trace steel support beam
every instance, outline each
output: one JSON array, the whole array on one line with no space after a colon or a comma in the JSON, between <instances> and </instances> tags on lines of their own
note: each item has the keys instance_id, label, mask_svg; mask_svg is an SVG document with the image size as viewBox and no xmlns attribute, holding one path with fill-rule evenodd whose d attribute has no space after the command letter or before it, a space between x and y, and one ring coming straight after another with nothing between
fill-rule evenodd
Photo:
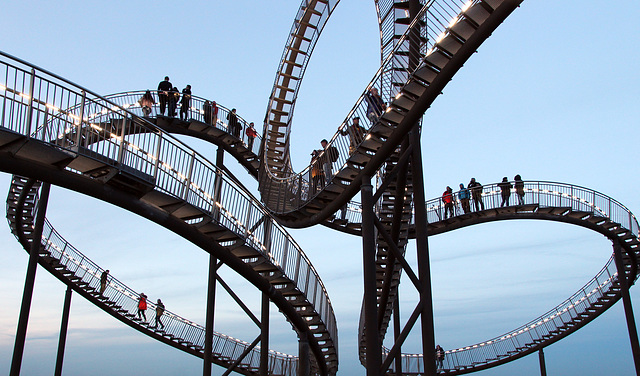
<instances>
[{"instance_id":1,"label":"steel support beam","mask_svg":"<svg viewBox=\"0 0 640 376\"><path fill-rule=\"evenodd\" d=\"M538 353L539 357L540 368L541 376L547 376L545 360L544 353L543 349L541 348Z\"/></svg>"},{"instance_id":2,"label":"steel support beam","mask_svg":"<svg viewBox=\"0 0 640 376\"><path fill-rule=\"evenodd\" d=\"M431 285L429 253L427 234L427 219L422 160L420 141L420 132L419 125L416 124L410 134L410 141L412 145L412 170L414 194L414 201L417 255L418 275L421 283L420 300L422 304L421 320L424 373L427 376L435 376L437 371L435 361L435 335L433 315L433 307Z\"/></svg>"},{"instance_id":3,"label":"steel support beam","mask_svg":"<svg viewBox=\"0 0 640 376\"><path fill-rule=\"evenodd\" d=\"M215 307L216 289L217 271L218 267L216 257L210 253L209 262L208 287L207 296L207 303L205 329L205 338L203 362L203 376L210 376L212 369L212 359L214 323ZM221 181L222 180L220 176L216 175L214 184L215 188L214 196L215 202L219 201ZM224 150L218 146L216 157L216 166L222 169L224 158Z\"/></svg>"},{"instance_id":4,"label":"steel support beam","mask_svg":"<svg viewBox=\"0 0 640 376\"><path fill-rule=\"evenodd\" d=\"M72 294L72 290L70 286L67 286L64 303L58 347L56 363L55 371L53 376L61 376L62 374L63 361L66 342L67 333L69 317L71 301Z\"/></svg>"},{"instance_id":5,"label":"steel support beam","mask_svg":"<svg viewBox=\"0 0 640 376\"><path fill-rule=\"evenodd\" d=\"M394 343L399 344L398 353L394 359L395 371L395 376L403 376L402 371L402 365L401 348L399 342L401 331L400 316L399 295L398 291L393 305L394 333Z\"/></svg>"},{"instance_id":6,"label":"steel support beam","mask_svg":"<svg viewBox=\"0 0 640 376\"><path fill-rule=\"evenodd\" d=\"M298 356L299 360L298 369L298 376L310 376L310 364L309 351L308 332L303 332L299 333Z\"/></svg>"},{"instance_id":7,"label":"steel support beam","mask_svg":"<svg viewBox=\"0 0 640 376\"><path fill-rule=\"evenodd\" d=\"M42 248L41 240L50 190L50 184L45 182L42 185L32 240L24 287L21 307L17 329L11 366L10 371L10 376L18 376L20 373L21 364L23 356L30 310L36 275L38 256L41 246Z\"/></svg>"},{"instance_id":8,"label":"steel support beam","mask_svg":"<svg viewBox=\"0 0 640 376\"><path fill-rule=\"evenodd\" d=\"M629 290L629 284L622 257L622 249L618 239L613 243L614 257L618 273L618 279L620 286L624 309L630 340L633 357L636 371L636 375L640 376L640 346L638 336Z\"/></svg>"},{"instance_id":9,"label":"steel support beam","mask_svg":"<svg viewBox=\"0 0 640 376\"><path fill-rule=\"evenodd\" d=\"M381 358L381 347L377 322L376 269L376 245L374 219L374 204L372 196L373 192L370 176L365 176L362 181L361 188L362 216L363 260L364 290L364 296L363 300L365 320L366 350L365 349L366 359L366 376L378 376L380 372Z\"/></svg>"},{"instance_id":10,"label":"steel support beam","mask_svg":"<svg viewBox=\"0 0 640 376\"><path fill-rule=\"evenodd\" d=\"M268 366L269 361L268 357L269 345L269 297L267 293L262 293L261 321L260 357L259 376L268 376L269 367Z\"/></svg>"}]
</instances>

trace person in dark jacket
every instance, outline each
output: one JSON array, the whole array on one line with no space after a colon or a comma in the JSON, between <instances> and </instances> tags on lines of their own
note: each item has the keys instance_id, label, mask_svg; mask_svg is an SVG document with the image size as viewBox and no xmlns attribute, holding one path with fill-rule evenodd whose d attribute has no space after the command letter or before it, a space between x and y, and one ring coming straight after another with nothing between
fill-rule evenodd
<instances>
[{"instance_id":1,"label":"person in dark jacket","mask_svg":"<svg viewBox=\"0 0 640 376\"><path fill-rule=\"evenodd\" d=\"M443 363L445 356L445 352L441 346L439 345L437 345L435 349L436 361L436 365L437 369L443 369Z\"/></svg>"},{"instance_id":2,"label":"person in dark jacket","mask_svg":"<svg viewBox=\"0 0 640 376\"><path fill-rule=\"evenodd\" d=\"M162 315L164 314L165 308L164 304L162 303L161 299L158 299L156 305L155 327L156 329L160 325L162 329L164 329L164 325L161 320Z\"/></svg>"},{"instance_id":3,"label":"person in dark jacket","mask_svg":"<svg viewBox=\"0 0 640 376\"><path fill-rule=\"evenodd\" d=\"M169 96L169 92L173 87L167 75L164 80L159 83L158 88L158 93L160 108L160 113L164 116L166 106L167 106Z\"/></svg>"},{"instance_id":4,"label":"person in dark jacket","mask_svg":"<svg viewBox=\"0 0 640 376\"><path fill-rule=\"evenodd\" d=\"M360 117L354 117L352 121L352 125L347 127L344 129L340 129L340 134L344 136L349 136L349 142L350 140L349 149L349 153L352 154L359 144L363 141L366 131L359 123Z\"/></svg>"},{"instance_id":5,"label":"person in dark jacket","mask_svg":"<svg viewBox=\"0 0 640 376\"><path fill-rule=\"evenodd\" d=\"M187 120L188 118L188 111L190 106L191 96L191 87L192 86L188 85L183 89L182 94L180 113L180 119L183 120Z\"/></svg>"},{"instance_id":6,"label":"person in dark jacket","mask_svg":"<svg viewBox=\"0 0 640 376\"><path fill-rule=\"evenodd\" d=\"M175 117L177 113L176 114L177 104L178 102L180 97L180 93L177 87L173 87L169 92L168 105L168 112L170 117Z\"/></svg>"},{"instance_id":7,"label":"person in dark jacket","mask_svg":"<svg viewBox=\"0 0 640 376\"><path fill-rule=\"evenodd\" d=\"M108 282L108 280L109 270L106 270L102 272L100 279L100 294L102 295L106 289Z\"/></svg>"},{"instance_id":8,"label":"person in dark jacket","mask_svg":"<svg viewBox=\"0 0 640 376\"><path fill-rule=\"evenodd\" d=\"M228 123L228 129L229 133L237 138L240 138L240 125L236 114L236 110L234 107L230 113L229 113L227 117Z\"/></svg>"},{"instance_id":9,"label":"person in dark jacket","mask_svg":"<svg viewBox=\"0 0 640 376\"><path fill-rule=\"evenodd\" d=\"M205 100L204 104L203 105L203 110L204 122L208 124L213 124L213 118L212 120L213 114L213 108L211 103L209 100Z\"/></svg>"},{"instance_id":10,"label":"person in dark jacket","mask_svg":"<svg viewBox=\"0 0 640 376\"><path fill-rule=\"evenodd\" d=\"M509 182L507 177L503 177L502 182L498 183L498 187L501 189L501 193L502 201L500 206L502 207L506 205L507 206L509 206L509 202L511 193L512 184Z\"/></svg>"},{"instance_id":11,"label":"person in dark jacket","mask_svg":"<svg viewBox=\"0 0 640 376\"><path fill-rule=\"evenodd\" d=\"M467 187L471 190L472 197L475 208L475 211L484 210L484 204L482 200L482 194L483 186L478 182L473 177Z\"/></svg>"},{"instance_id":12,"label":"person in dark jacket","mask_svg":"<svg viewBox=\"0 0 640 376\"><path fill-rule=\"evenodd\" d=\"M365 98L368 104L367 111L367 117L372 124L376 122L379 116L383 113L385 106L383 101L378 92L377 88L371 88L367 94Z\"/></svg>"},{"instance_id":13,"label":"person in dark jacket","mask_svg":"<svg viewBox=\"0 0 640 376\"><path fill-rule=\"evenodd\" d=\"M525 204L524 200L525 192L524 187L524 183L521 178L522 177L518 174L514 177L516 193L518 197L518 205L523 205Z\"/></svg>"}]
</instances>

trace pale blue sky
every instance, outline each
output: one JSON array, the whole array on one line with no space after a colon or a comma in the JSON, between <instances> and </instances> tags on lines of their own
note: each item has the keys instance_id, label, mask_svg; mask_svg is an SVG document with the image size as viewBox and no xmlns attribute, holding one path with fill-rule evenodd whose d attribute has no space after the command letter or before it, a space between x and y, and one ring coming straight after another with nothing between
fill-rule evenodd
<instances>
[{"instance_id":1,"label":"pale blue sky","mask_svg":"<svg viewBox=\"0 0 640 376\"><path fill-rule=\"evenodd\" d=\"M593 188L618 200L633 211L640 212L635 166L638 160L640 78L638 72L640 4L631 0L613 2L530 0L523 3L464 66L425 115L422 141L428 198L439 196L448 184L453 187L474 177L486 184L520 173L524 179L560 181ZM2 4L3 34L0 49L102 94L153 88L167 74L179 89L191 83L194 94L236 109L245 119L261 124L282 51L299 1L149 2L24 1ZM568 297L599 271L611 253L610 244L600 235L563 224L521 221L480 225L430 239L437 341L446 349L481 342L531 320ZM54 188L48 213L52 222L69 241L134 289L162 299L170 310L203 324L206 289L206 254L179 237L122 210L72 192ZM320 139L331 136L379 66L379 34L372 0L342 0L325 30L307 71L294 116L292 157L295 169L301 169ZM200 374L202 361L146 338L74 295L65 364L65 375L151 374L155 375ZM291 232L313 262L328 289L338 320L340 343L340 375L365 375L357 359L357 328L362 290L360 240L318 226ZM577 375L632 374L633 367L622 307L620 302L588 326L545 350L548 374ZM52 374L65 286L39 268L23 368L25 376ZM7 229L0 231L3 250L0 326L0 373L9 368L27 258ZM217 312L217 330L250 341L258 334L245 319L237 320L237 309L223 297ZM295 334L274 308L271 345L274 349L296 354ZM539 374L536 355L484 372L479 375ZM223 274L258 311L258 293L226 269ZM188 143L212 159L216 148L187 138ZM410 311L415 303L411 292L402 290L403 312ZM239 166L233 169L255 192L255 184ZM640 293L631 289L637 316ZM1 174L0 186L8 187L9 175Z\"/></svg>"}]
</instances>

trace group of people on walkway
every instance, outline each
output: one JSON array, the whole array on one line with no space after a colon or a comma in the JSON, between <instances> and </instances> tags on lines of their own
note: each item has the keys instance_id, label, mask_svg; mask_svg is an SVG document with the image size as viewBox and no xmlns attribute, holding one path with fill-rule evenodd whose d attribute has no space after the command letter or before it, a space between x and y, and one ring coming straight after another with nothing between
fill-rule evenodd
<instances>
[{"instance_id":1,"label":"group of people on walkway","mask_svg":"<svg viewBox=\"0 0 640 376\"><path fill-rule=\"evenodd\" d=\"M469 184L465 187L463 183L459 184L460 189L457 195L464 215L471 212L471 202L473 202L474 210L479 211L485 210L485 206L482 198L483 186L475 178L471 178ZM512 184L507 177L503 177L502 181L498 185L501 191L502 202L499 207L510 206L510 201L511 191L514 186L518 199L518 205L525 205L524 199L525 193L524 186L524 182L519 174L514 177L514 183ZM454 216L455 202L455 196L451 187L447 186L441 198L444 208L444 219Z\"/></svg>"},{"instance_id":2,"label":"group of people on walkway","mask_svg":"<svg viewBox=\"0 0 640 376\"><path fill-rule=\"evenodd\" d=\"M147 321L146 315L147 305L147 296L142 292L139 296L137 302L137 316L139 320ZM151 328L156 328L160 327L162 330L165 327L161 320L161 318L165 311L165 307L161 300L162 299L157 299L156 306L155 325ZM100 286L99 293L104 296L104 292L109 284L110 274L109 276L110 270L105 270L101 273L100 280Z\"/></svg>"},{"instance_id":3,"label":"group of people on walkway","mask_svg":"<svg viewBox=\"0 0 640 376\"><path fill-rule=\"evenodd\" d=\"M168 117L176 117L177 104L180 103L180 109L179 116L181 120L186 120L188 117L188 113L191 102L191 85L187 85L182 91L182 97L178 88L172 85L168 76L167 76L158 84L158 94L160 113L163 117L168 106ZM139 101L140 105L141 105L144 116L149 116L151 109L155 102L149 90L148 90Z\"/></svg>"}]
</instances>

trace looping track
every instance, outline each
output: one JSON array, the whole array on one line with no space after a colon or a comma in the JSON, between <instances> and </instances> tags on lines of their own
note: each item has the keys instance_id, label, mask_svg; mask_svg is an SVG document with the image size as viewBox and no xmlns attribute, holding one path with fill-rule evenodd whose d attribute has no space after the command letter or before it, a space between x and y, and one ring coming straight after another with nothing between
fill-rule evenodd
<instances>
[{"instance_id":1,"label":"looping track","mask_svg":"<svg viewBox=\"0 0 640 376\"><path fill-rule=\"evenodd\" d=\"M293 171L289 151L294 106L308 62L322 30L339 1L311 0L302 2L289 36L270 98L263 137L249 147L242 118L240 138L232 135L224 121L228 110L221 106L217 121L210 125L204 121L201 98L193 97L187 121L161 116L143 117L136 103L142 92L120 93L104 98L47 71L5 54L0 54L5 83L1 83L0 169L15 175L7 201L7 215L13 232L26 249L30 246L40 180L75 190L129 210L172 230L215 256L269 296L299 334L309 339L315 374L334 375L338 368L337 325L327 292L312 264L281 225L300 228L322 223L346 233L359 234L360 219L352 212L347 223L327 219L358 193L362 180L376 175L383 190L377 204L379 226L391 231L393 213L412 217L413 194L410 166L405 181L386 184L384 179L395 176L412 150L403 142L452 77L487 38L518 7L522 0L498 0L376 1L381 33L381 66L329 143L339 151L335 172L320 189L312 184L312 164L298 173ZM571 223L599 232L624 249L625 278L632 284L638 276L638 223L632 213L618 202L593 190L558 183L527 182L528 203L500 208L494 199L499 194L493 185L484 187L487 209L443 219L439 199L427 202L429 234L433 235L485 222L512 219L539 219ZM584 326L620 299L619 277L612 257L600 272L574 295L534 320L514 330L484 342L447 351L445 367L450 374L462 374L499 365L543 348ZM157 330L133 317L137 294L115 278L103 296L96 291L102 269L64 240L47 221L39 262L53 275L112 316L143 333L176 348L203 357L203 328L168 311L166 331ZM391 248L403 255L406 242L415 235L410 219L395 230L400 240L393 242L380 233L377 238L378 284L391 287L379 299L381 334L387 329L402 270L416 284L416 276L401 262L388 263ZM257 178L264 207L228 171L217 167L166 133L184 134L219 145ZM257 374L257 339L251 344L216 333L213 362L247 375ZM268 372L273 375L297 375L297 358L271 351ZM424 373L422 354L402 354L404 375ZM356 143L343 133L356 117L369 120L364 137ZM378 89L387 105L384 111L372 117L366 93L372 88ZM360 355L364 362L365 330L360 326Z\"/></svg>"}]
</instances>

